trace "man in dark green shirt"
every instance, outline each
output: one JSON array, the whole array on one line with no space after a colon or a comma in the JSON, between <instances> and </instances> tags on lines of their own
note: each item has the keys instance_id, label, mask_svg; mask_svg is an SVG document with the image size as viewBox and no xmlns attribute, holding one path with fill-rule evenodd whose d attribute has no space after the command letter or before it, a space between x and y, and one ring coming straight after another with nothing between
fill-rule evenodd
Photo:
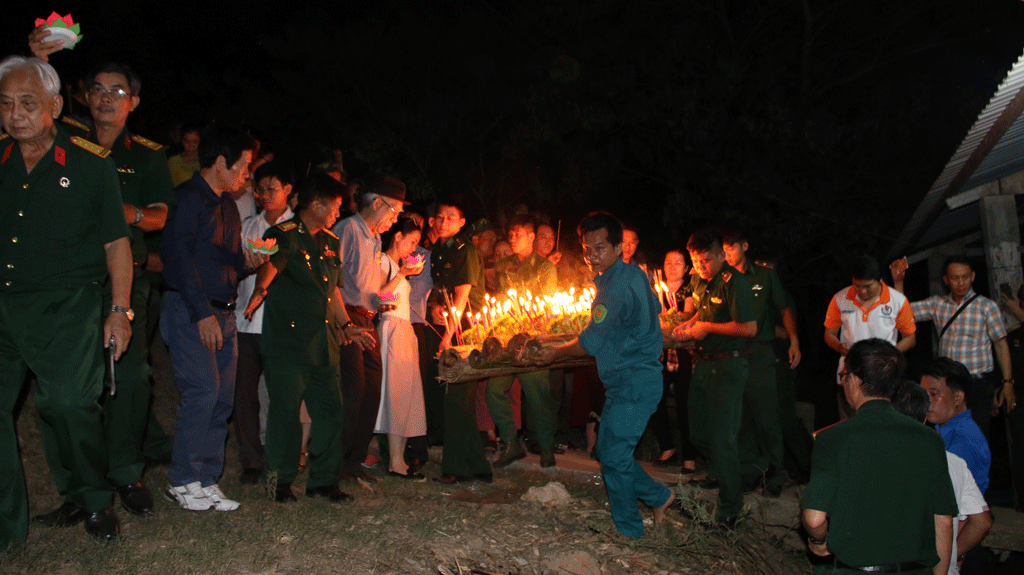
<instances>
[{"instance_id":1,"label":"man in dark green shirt","mask_svg":"<svg viewBox=\"0 0 1024 575\"><path fill-rule=\"evenodd\" d=\"M352 497L338 489L343 457L342 434L343 416L339 360L341 344L357 343L364 349L375 342L363 329L352 326L339 290L342 280L339 239L329 230L336 220L344 195L344 187L328 175L315 174L297 186L298 216L268 229L264 238L276 240L278 251L258 271L254 291L245 311L247 318L266 299L262 330L261 349L270 400L267 421L264 479L275 483L277 502L296 501L290 485L298 473L302 439L299 411L303 400L312 420L310 472L305 493L308 497L323 496L333 501L351 502Z\"/></svg>"},{"instance_id":2,"label":"man in dark green shirt","mask_svg":"<svg viewBox=\"0 0 1024 575\"><path fill-rule=\"evenodd\" d=\"M727 528L732 529L743 505L743 491L738 446L744 391L748 377L748 359L747 344L758 331L750 284L744 276L726 262L721 236L714 229L704 229L690 236L687 247L697 274L690 282L697 314L675 329L673 335L681 341L697 340L696 362L689 397L691 442L708 460L714 480L705 480L704 485L710 487L715 479L720 490L717 520Z\"/></svg>"},{"instance_id":3,"label":"man in dark green shirt","mask_svg":"<svg viewBox=\"0 0 1024 575\"><path fill-rule=\"evenodd\" d=\"M525 452L517 437L510 399L506 394L511 387L515 376L519 379L525 400L531 427L536 433L541 452L541 467L551 467L555 465L554 450L554 422L551 406L549 369L516 375L491 378L487 384L486 398L491 415L506 446L505 451L494 464L498 469L526 456ZM554 264L534 251L535 225L532 219L527 216L517 216L510 221L507 235L513 254L497 262L495 266L496 278L501 294L511 289L524 296L528 290L533 295L552 294L556 288L557 272Z\"/></svg>"},{"instance_id":4,"label":"man in dark green shirt","mask_svg":"<svg viewBox=\"0 0 1024 575\"><path fill-rule=\"evenodd\" d=\"M86 99L96 126L84 136L110 152L119 179L125 220L129 227L133 265L131 304L135 325L142 326L141 334L147 324L147 304L150 293L150 283L142 271L148 259L144 233L162 230L167 219L169 209L175 202L163 147L143 137L131 134L126 127L127 116L139 105L141 84L137 75L127 66L109 62L95 70L87 83ZM145 461L142 448L143 439L147 432L147 422L154 423L149 416L151 391L147 339L144 335L133 339L123 357L114 366L115 393L105 398L103 405L105 436L110 460L108 476L119 494L123 508L134 514L147 515L154 511L151 493L141 482ZM110 280L104 283L104 306L111 306ZM54 478L60 486L66 483L66 477L58 475ZM163 435L157 424L149 429ZM50 446L53 442L44 440L44 445Z\"/></svg>"},{"instance_id":5,"label":"man in dark green shirt","mask_svg":"<svg viewBox=\"0 0 1024 575\"><path fill-rule=\"evenodd\" d=\"M959 514L941 437L925 425L897 412L889 402L903 375L905 359L893 345L877 338L859 341L849 351L839 379L849 403L857 410L853 417L818 433L814 450L811 477L803 496L803 522L807 531L810 550L818 556L835 555L835 573L872 572L930 574L947 574L952 544L952 516Z\"/></svg>"},{"instance_id":6,"label":"man in dark green shirt","mask_svg":"<svg viewBox=\"0 0 1024 575\"><path fill-rule=\"evenodd\" d=\"M110 353L117 359L125 350L131 336L130 311L131 271L130 246L116 176L108 151L81 138L70 137L53 123L61 111L60 80L52 67L38 59L13 56L0 63L0 110L6 135L0 138L0 228L4 234L0 247L0 401L8 409L0 409L0 491L4 495L0 510L0 549L23 542L27 534L28 506L11 411L30 367L38 379L35 401L44 437L50 438L46 451L53 477L64 480L65 503L55 512L53 525L68 526L85 520L87 532L103 540L116 538L120 523L110 507L112 491L106 477L108 463L98 399L102 393L104 362L103 347L112 342ZM113 306L103 311L100 282L110 274Z\"/></svg>"},{"instance_id":7,"label":"man in dark green shirt","mask_svg":"<svg viewBox=\"0 0 1024 575\"><path fill-rule=\"evenodd\" d=\"M749 243L744 231L734 227L724 227L720 229L727 263L745 276L751 286L757 330L756 334L748 343L749 361L748 380L745 388L743 414L739 442L740 456L745 488L752 489L763 485L766 496L778 497L787 478L783 458L784 450L775 367L776 359L772 345L776 337L776 318L780 316L790 341L789 356L791 368L795 368L801 359L795 317L788 303L788 297L772 264L764 261L750 261L747 256Z\"/></svg>"},{"instance_id":8,"label":"man in dark green shirt","mask_svg":"<svg viewBox=\"0 0 1024 575\"><path fill-rule=\"evenodd\" d=\"M440 343L440 351L451 347L458 318L448 306L449 300L457 312L477 313L482 310L485 291L482 259L472 243L460 234L465 222L464 212L455 199L445 199L437 204L434 220L439 229L439 238L432 248L431 259L431 273L434 285L432 294L431 321L439 332L444 334ZM488 482L493 478L490 465L486 458L479 434L475 413L476 382L447 384L444 397L444 447L442 459L442 475L434 480L445 485L461 481L477 479ZM448 292L447 301L442 292Z\"/></svg>"}]
</instances>

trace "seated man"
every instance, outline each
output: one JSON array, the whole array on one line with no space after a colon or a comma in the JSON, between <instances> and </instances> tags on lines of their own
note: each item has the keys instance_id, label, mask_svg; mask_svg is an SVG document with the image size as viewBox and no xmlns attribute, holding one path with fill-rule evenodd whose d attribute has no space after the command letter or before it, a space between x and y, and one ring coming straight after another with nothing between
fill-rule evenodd
<instances>
[{"instance_id":1,"label":"seated man","mask_svg":"<svg viewBox=\"0 0 1024 575\"><path fill-rule=\"evenodd\" d=\"M965 553L976 547L990 531L993 521L989 508L963 459L947 450L947 464L959 511L953 526L953 544L948 575L957 575ZM928 392L912 381L904 381L892 399L893 407L899 412L923 423L926 419L930 402Z\"/></svg>"},{"instance_id":2,"label":"seated man","mask_svg":"<svg viewBox=\"0 0 1024 575\"><path fill-rule=\"evenodd\" d=\"M810 550L818 556L834 555L835 572L892 572L941 575L947 572L951 556L952 518L958 511L941 439L926 427L895 411L890 401L902 379L905 363L901 353L890 343L876 338L859 341L849 349L840 381L850 405L856 410L852 417L818 433L814 450L811 479L803 495L803 523L807 531Z\"/></svg>"},{"instance_id":3,"label":"seated man","mask_svg":"<svg viewBox=\"0 0 1024 575\"><path fill-rule=\"evenodd\" d=\"M973 420L971 410L967 409L965 389L971 384L971 375L964 365L954 360L941 356L928 364L922 372L921 385L929 394L931 402L927 415L927 421L935 426L945 443L946 450L964 459L982 493L987 489L989 482L989 472L991 457L989 446L980 428Z\"/></svg>"}]
</instances>

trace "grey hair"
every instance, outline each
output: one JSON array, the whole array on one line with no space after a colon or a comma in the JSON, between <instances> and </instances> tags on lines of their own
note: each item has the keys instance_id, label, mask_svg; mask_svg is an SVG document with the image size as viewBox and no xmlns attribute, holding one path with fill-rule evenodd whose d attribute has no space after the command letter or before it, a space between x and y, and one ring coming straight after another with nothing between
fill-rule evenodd
<instances>
[{"instance_id":1,"label":"grey hair","mask_svg":"<svg viewBox=\"0 0 1024 575\"><path fill-rule=\"evenodd\" d=\"M360 209L364 209L372 204L375 199L382 197L378 194L372 193L366 193L361 196L360 201Z\"/></svg>"},{"instance_id":2,"label":"grey hair","mask_svg":"<svg viewBox=\"0 0 1024 575\"><path fill-rule=\"evenodd\" d=\"M47 93L53 96L60 96L60 79L55 69L48 63L38 58L33 57L29 58L15 55L7 58L0 62L0 81L10 72L17 69L26 68L31 68L37 73L41 81L42 86Z\"/></svg>"}]
</instances>

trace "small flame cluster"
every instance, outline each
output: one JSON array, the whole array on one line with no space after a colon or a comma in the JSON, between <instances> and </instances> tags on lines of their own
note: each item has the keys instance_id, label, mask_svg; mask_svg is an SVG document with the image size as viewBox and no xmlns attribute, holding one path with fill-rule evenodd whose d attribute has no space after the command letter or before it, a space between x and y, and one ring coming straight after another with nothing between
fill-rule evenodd
<instances>
[{"instance_id":1,"label":"small flame cluster","mask_svg":"<svg viewBox=\"0 0 1024 575\"><path fill-rule=\"evenodd\" d=\"M552 294L536 295L525 289L522 293L514 289L509 289L504 298L486 296L482 310L475 313L470 310L464 314L452 306L445 314L446 319L450 316L455 318L456 334L459 345L480 345L489 335L505 341L517 333L527 332L533 335L547 333L579 333L588 325L590 317L590 311L596 292L593 287L578 291L574 287L569 290ZM461 322L465 315L469 329L462 329Z\"/></svg>"}]
</instances>

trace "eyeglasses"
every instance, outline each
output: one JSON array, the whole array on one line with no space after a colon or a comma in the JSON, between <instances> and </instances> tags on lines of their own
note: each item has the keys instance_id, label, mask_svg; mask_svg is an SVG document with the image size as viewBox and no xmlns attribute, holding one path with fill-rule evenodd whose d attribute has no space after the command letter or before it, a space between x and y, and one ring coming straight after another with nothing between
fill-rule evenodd
<instances>
[{"instance_id":1,"label":"eyeglasses","mask_svg":"<svg viewBox=\"0 0 1024 575\"><path fill-rule=\"evenodd\" d=\"M396 210L389 202L382 197L378 198L382 201L385 206L387 206L390 212L395 212Z\"/></svg>"},{"instance_id":2,"label":"eyeglasses","mask_svg":"<svg viewBox=\"0 0 1024 575\"><path fill-rule=\"evenodd\" d=\"M114 99L121 99L129 96L130 94L122 88L118 88L108 89L99 84L95 84L89 90L90 94L95 97L101 97L108 95Z\"/></svg>"}]
</instances>

